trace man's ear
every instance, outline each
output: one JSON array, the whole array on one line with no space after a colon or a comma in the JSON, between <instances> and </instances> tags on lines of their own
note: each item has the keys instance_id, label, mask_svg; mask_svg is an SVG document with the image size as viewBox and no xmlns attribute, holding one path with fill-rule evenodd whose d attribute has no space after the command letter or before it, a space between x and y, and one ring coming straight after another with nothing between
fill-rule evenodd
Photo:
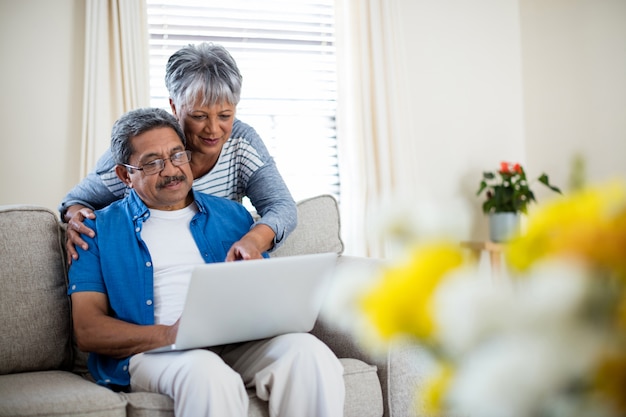
<instances>
[{"instance_id":1,"label":"man's ear","mask_svg":"<svg viewBox=\"0 0 626 417\"><path fill-rule=\"evenodd\" d=\"M172 112L172 113L176 118L178 121L178 116L177 114L176 107L172 99L173 98L169 98L169 102Z\"/></svg>"},{"instance_id":2,"label":"man's ear","mask_svg":"<svg viewBox=\"0 0 626 417\"><path fill-rule=\"evenodd\" d=\"M115 171L117 175L123 183L124 183L130 188L132 188L132 182L127 168L121 165L116 165Z\"/></svg>"}]
</instances>

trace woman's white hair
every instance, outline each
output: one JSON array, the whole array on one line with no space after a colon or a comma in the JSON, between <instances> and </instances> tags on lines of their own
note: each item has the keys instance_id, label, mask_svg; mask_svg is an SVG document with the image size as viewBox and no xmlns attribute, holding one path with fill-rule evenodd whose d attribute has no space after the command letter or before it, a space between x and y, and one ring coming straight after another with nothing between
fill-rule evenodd
<instances>
[{"instance_id":1,"label":"woman's white hair","mask_svg":"<svg viewBox=\"0 0 626 417\"><path fill-rule=\"evenodd\" d=\"M170 57L166 66L165 84L176 107L196 104L200 98L200 105L209 106L224 102L237 105L240 99L242 81L242 77L235 61L229 53L223 46L210 43L201 43L197 45L187 45L176 52Z\"/></svg>"}]
</instances>

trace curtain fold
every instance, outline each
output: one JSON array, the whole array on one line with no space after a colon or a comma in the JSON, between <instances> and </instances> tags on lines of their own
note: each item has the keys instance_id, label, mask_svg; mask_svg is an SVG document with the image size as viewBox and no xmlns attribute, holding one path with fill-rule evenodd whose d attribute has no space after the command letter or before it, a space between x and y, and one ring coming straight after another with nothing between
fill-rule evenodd
<instances>
[{"instance_id":1,"label":"curtain fold","mask_svg":"<svg viewBox=\"0 0 626 417\"><path fill-rule=\"evenodd\" d=\"M134 108L149 106L150 97L149 86L149 64L147 18L145 0L88 0L86 4L84 91L82 115L82 126L80 176L84 176L94 167L97 160L109 146L112 125L123 113Z\"/></svg>"},{"instance_id":2,"label":"curtain fold","mask_svg":"<svg viewBox=\"0 0 626 417\"><path fill-rule=\"evenodd\" d=\"M338 68L338 127L341 186L341 204L343 237L346 243L346 254L385 257L389 254L386 241L376 231L381 219L381 210L388 204L393 204L395 196L408 186L412 178L411 161L411 133L406 84L405 64L403 60L404 40L398 37L399 13L396 0L335 0Z\"/></svg>"}]
</instances>

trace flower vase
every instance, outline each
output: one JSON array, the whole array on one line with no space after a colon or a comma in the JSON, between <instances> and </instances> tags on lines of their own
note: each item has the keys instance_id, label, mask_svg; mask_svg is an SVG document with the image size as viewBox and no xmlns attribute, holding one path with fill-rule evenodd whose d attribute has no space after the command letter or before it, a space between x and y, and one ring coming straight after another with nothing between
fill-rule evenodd
<instances>
[{"instance_id":1,"label":"flower vase","mask_svg":"<svg viewBox=\"0 0 626 417\"><path fill-rule=\"evenodd\" d=\"M494 242L506 242L512 235L519 233L520 227L520 213L510 212L489 213L489 224L490 240Z\"/></svg>"}]
</instances>

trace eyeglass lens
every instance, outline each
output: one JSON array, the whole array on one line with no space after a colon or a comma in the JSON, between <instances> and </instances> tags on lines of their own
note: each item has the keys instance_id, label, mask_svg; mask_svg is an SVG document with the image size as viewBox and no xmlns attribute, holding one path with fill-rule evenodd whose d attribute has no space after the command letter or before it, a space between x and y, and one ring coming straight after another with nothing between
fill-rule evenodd
<instances>
[{"instance_id":1,"label":"eyeglass lens","mask_svg":"<svg viewBox=\"0 0 626 417\"><path fill-rule=\"evenodd\" d=\"M159 159L155 160L143 165L142 167L144 174L149 175L155 174L162 171L164 169L166 160L170 160L174 166L179 166L190 162L191 158L191 151L183 151L173 154L170 158L164 159Z\"/></svg>"}]
</instances>

